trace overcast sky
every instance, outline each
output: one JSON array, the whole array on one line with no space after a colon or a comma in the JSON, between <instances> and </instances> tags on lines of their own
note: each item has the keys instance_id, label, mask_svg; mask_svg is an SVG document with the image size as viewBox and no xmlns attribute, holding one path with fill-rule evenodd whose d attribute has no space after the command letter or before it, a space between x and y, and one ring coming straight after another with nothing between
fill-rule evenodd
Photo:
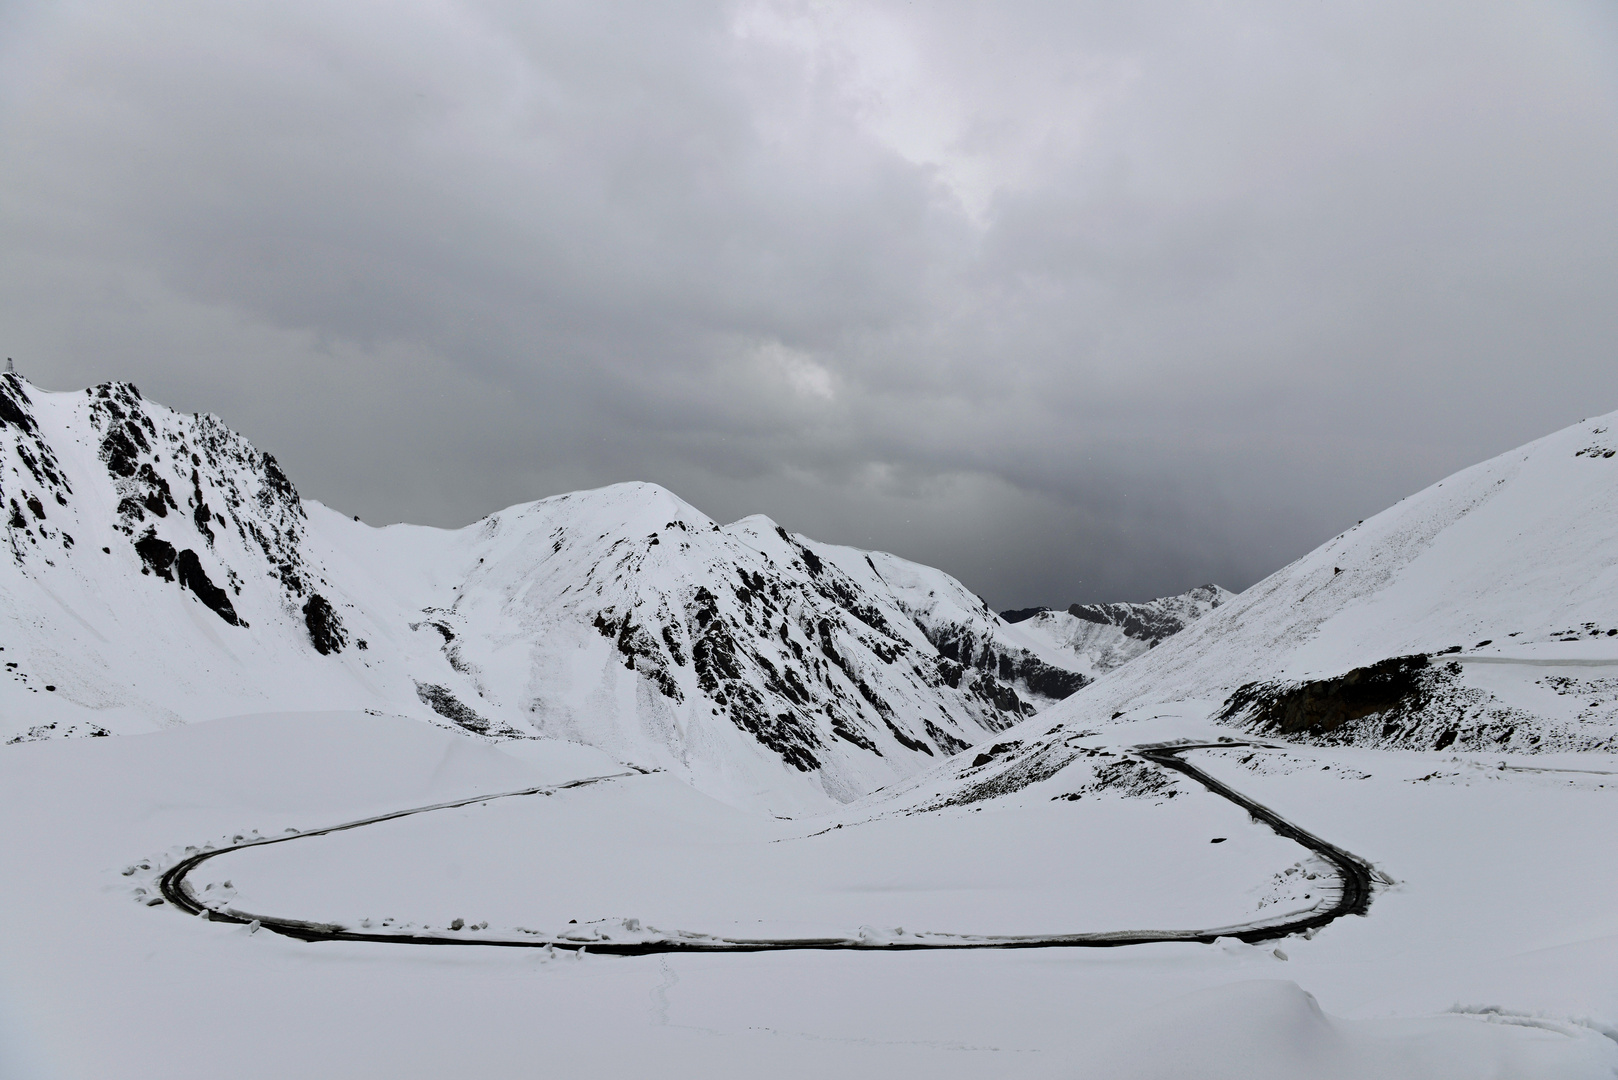
<instances>
[{"instance_id":1,"label":"overcast sky","mask_svg":"<svg viewBox=\"0 0 1618 1080\"><path fill-rule=\"evenodd\" d=\"M1458 468L1618 404L1618 18L1609 2L1369 2L676 3L257 0L205 3L6 0L0 7L0 351L51 390L122 377L176 409L214 412L281 459L303 493L370 521L459 525L514 502L627 479L656 480L722 521L759 511L821 540L881 548L948 569L999 607L1152 597L1211 580L1240 590L1338 531Z\"/></svg>"}]
</instances>

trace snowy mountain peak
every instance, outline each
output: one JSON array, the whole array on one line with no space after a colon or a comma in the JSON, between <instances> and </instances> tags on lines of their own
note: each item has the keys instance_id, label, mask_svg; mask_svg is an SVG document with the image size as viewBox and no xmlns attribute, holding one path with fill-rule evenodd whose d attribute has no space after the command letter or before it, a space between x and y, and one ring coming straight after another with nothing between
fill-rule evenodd
<instances>
[{"instance_id":1,"label":"snowy mountain peak","mask_svg":"<svg viewBox=\"0 0 1618 1080\"><path fill-rule=\"evenodd\" d=\"M735 784L737 775L789 769L834 798L847 798L911 772L924 761L950 755L1082 684L1083 680L1004 638L997 619L980 611L958 614L957 624L990 646L966 662L937 646L899 591L875 578L862 552L851 575L842 564L847 551L816 544L756 515L721 528L704 515L652 485L619 485L516 507L464 531L466 575L451 604L432 611L447 658L468 691L460 697L512 725L604 746L681 772L711 789ZM947 592L971 595L945 575L930 571ZM699 750L729 746L724 754Z\"/></svg>"},{"instance_id":2,"label":"snowy mountain peak","mask_svg":"<svg viewBox=\"0 0 1618 1080\"><path fill-rule=\"evenodd\" d=\"M1077 657L1079 669L1093 676L1108 672L1137 657L1232 599L1236 594L1217 585L1207 584L1182 593L1141 603L1072 604L1065 612L1046 609L1007 613L1019 617L1014 624L1016 631L1066 656Z\"/></svg>"},{"instance_id":3,"label":"snowy mountain peak","mask_svg":"<svg viewBox=\"0 0 1618 1080\"><path fill-rule=\"evenodd\" d=\"M884 554L818 544L760 516L722 526L661 486L633 482L516 505L463 529L373 528L300 497L278 464L212 416L186 416L147 401L130 384L110 383L79 393L46 393L11 375L0 381L0 484L13 557L0 567L0 630L15 666L0 699L13 705L11 739L143 730L159 724L270 709L373 708L506 738L547 734L599 746L624 759L667 769L722 797L789 808L854 798L1013 724L1085 683L1068 658L1016 633L949 575Z\"/></svg>"},{"instance_id":4,"label":"snowy mountain peak","mask_svg":"<svg viewBox=\"0 0 1618 1080\"><path fill-rule=\"evenodd\" d=\"M1025 748L1060 758L1061 740L1074 728L1164 713L1232 725L1270 737L1335 744L1510 753L1618 748L1618 543L1618 412L1575 425L1447 477L1346 531L1215 609L1134 662L1094 682L1039 718L1051 733L1031 733Z\"/></svg>"},{"instance_id":5,"label":"snowy mountain peak","mask_svg":"<svg viewBox=\"0 0 1618 1080\"><path fill-rule=\"evenodd\" d=\"M1178 595L1159 598L1143 603L1072 604L1067 612L1080 620L1106 626L1118 626L1127 637L1155 643L1182 630L1193 620L1201 617L1232 598L1235 594L1211 582Z\"/></svg>"},{"instance_id":6,"label":"snowy mountain peak","mask_svg":"<svg viewBox=\"0 0 1618 1080\"><path fill-rule=\"evenodd\" d=\"M0 413L15 435L0 450L11 461L0 479L0 492L10 486L8 532L13 564L27 576L55 568L57 562L45 554L59 544L63 558L85 540L124 560L133 553L141 575L190 593L228 626L248 628L247 612L261 605L304 608L312 644L327 651L341 648L345 635L302 551L305 515L295 488L270 455L258 451L212 415L186 416L146 402L132 383L112 382L89 388L81 395L44 393L10 373L0 378ZM273 578L279 589L261 588L264 577Z\"/></svg>"}]
</instances>

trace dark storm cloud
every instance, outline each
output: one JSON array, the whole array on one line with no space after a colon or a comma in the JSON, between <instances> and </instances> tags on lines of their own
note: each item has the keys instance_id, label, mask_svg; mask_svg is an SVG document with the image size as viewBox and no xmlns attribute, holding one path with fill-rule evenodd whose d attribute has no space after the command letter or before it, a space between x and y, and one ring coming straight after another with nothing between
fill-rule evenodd
<instances>
[{"instance_id":1,"label":"dark storm cloud","mask_svg":"<svg viewBox=\"0 0 1618 1080\"><path fill-rule=\"evenodd\" d=\"M958 5L417 3L398 4L11 4L0 17L0 292L6 349L37 382L60 389L120 376L174 407L217 412L285 461L305 493L370 519L458 524L515 501L628 478L655 479L722 519L760 510L816 537L892 550L951 570L1000 606L1154 595L1212 579L1238 588L1429 480L1584 416L1618 407L1618 31L1601 5L1191 3Z\"/></svg>"}]
</instances>

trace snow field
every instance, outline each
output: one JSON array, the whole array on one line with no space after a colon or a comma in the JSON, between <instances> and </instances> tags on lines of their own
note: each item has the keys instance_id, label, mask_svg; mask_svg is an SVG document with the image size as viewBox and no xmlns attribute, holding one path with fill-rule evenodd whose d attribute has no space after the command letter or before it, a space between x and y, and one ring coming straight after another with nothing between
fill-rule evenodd
<instances>
[{"instance_id":1,"label":"snow field","mask_svg":"<svg viewBox=\"0 0 1618 1080\"><path fill-rule=\"evenodd\" d=\"M1188 792L1170 803L1115 797L986 806L833 824L817 819L787 822L750 815L700 795L669 777L638 776L543 797L518 798L404 818L361 829L222 856L203 864L189 879L196 890L230 879L235 909L354 926L387 917L419 927L447 928L455 918L488 925L490 934L506 937L519 925L547 936L601 933L635 939L621 924L631 918L646 930L765 938L943 933L987 935L1223 926L1243 922L1258 910L1249 890L1309 854L1266 830L1250 828L1241 810L1203 792ZM1326 880L1305 900L1300 886L1282 908L1302 911L1323 898Z\"/></svg>"},{"instance_id":2,"label":"snow field","mask_svg":"<svg viewBox=\"0 0 1618 1080\"><path fill-rule=\"evenodd\" d=\"M1430 755L1294 750L1266 772L1239 763L1244 751L1201 753L1199 763L1389 870L1400 883L1377 898L1370 918L1341 920L1307 940L949 954L789 954L616 958L511 950L300 942L180 915L132 895L150 872L122 873L147 857L178 859L188 844L317 827L411 805L619 771L596 750L545 741L519 744L520 757L479 740L401 720L329 714L238 718L129 738L61 741L12 747L0 761L0 859L18 871L0 894L0 1000L11 1027L0 1065L25 1080L239 1077L619 1076L647 1072L679 1077L935 1075L941 1077L1171 1076L1540 1077L1611 1076L1618 1050L1598 1029L1614 1015L1612 928L1598 901L1612 878L1605 781L1448 762L1454 777L1415 782ZM890 842L940 814L877 820L859 872L856 817L884 812L879 801L848 808L815 871L841 875L822 895L859 892L862 902L953 886L1001 826L1013 851L994 866L1008 890L1035 894L1061 886L1063 872L1035 864L1018 873L1014 835L1058 812L1082 815L1102 806L1179 857L1238 858L1267 834L1244 821L1206 819L1192 794L1154 800L1093 791L1072 802L1048 797L1089 782L1058 774L993 808L952 810L984 834L929 864ZM568 797L586 795L609 818L612 798L639 799L593 836L631 867L669 836L695 852L706 829L715 847L803 828L805 821L740 824L739 811L698 798L656 775L531 800L565 817ZM466 861L459 884L420 873L421 903L471 908L464 884L514 885L604 874L603 901L620 879L613 853L576 844L543 873ZM467 810L544 846L543 814L523 815L515 799ZM1199 874L1126 861L1106 869L1114 887L1128 892L1132 875L1202 888ZM314 838L245 854L225 875L239 892L273 886L242 871L251 858L325 844ZM722 895L751 871L725 854L726 879L687 882L689 902ZM477 840L446 825L441 846L424 837L422 871ZM1211 875L1254 903L1268 881ZM1515 875L1527 879L1493 901L1478 886ZM393 865L363 850L366 828L347 834L352 857ZM1087 741L1111 746L1137 729L1123 725Z\"/></svg>"},{"instance_id":3,"label":"snow field","mask_svg":"<svg viewBox=\"0 0 1618 1080\"><path fill-rule=\"evenodd\" d=\"M1448 477L1353 527L1196 621L1157 647L1041 714L1033 723L1093 725L1114 715L1195 699L1221 702L1237 687L1252 680L1324 678L1395 656L1451 650L1486 659L1618 660L1618 458L1580 453L1593 445L1614 447L1618 413L1582 422ZM1464 663L1465 679L1503 677L1504 672ZM1558 706L1549 718L1557 728L1565 710Z\"/></svg>"}]
</instances>

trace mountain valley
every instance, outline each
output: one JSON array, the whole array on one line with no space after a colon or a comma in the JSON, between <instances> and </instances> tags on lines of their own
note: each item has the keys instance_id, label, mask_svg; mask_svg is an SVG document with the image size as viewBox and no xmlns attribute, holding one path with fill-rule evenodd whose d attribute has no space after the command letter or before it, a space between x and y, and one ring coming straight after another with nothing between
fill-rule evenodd
<instances>
[{"instance_id":1,"label":"mountain valley","mask_svg":"<svg viewBox=\"0 0 1618 1080\"><path fill-rule=\"evenodd\" d=\"M816 542L757 516L722 525L655 484L627 483L518 504L461 529L370 525L300 496L277 462L215 419L165 410L124 382L53 394L0 375L0 504L9 518L0 574L1 857L26 883L0 899L0 1075L35 1078L533 1075L1049 1077L1609 1077L1618 1073L1614 821L1618 784L1618 414L1586 421L1446 478L1347 530L1238 595L1211 585L1154 600L996 613L959 580L894 555Z\"/></svg>"}]
</instances>

